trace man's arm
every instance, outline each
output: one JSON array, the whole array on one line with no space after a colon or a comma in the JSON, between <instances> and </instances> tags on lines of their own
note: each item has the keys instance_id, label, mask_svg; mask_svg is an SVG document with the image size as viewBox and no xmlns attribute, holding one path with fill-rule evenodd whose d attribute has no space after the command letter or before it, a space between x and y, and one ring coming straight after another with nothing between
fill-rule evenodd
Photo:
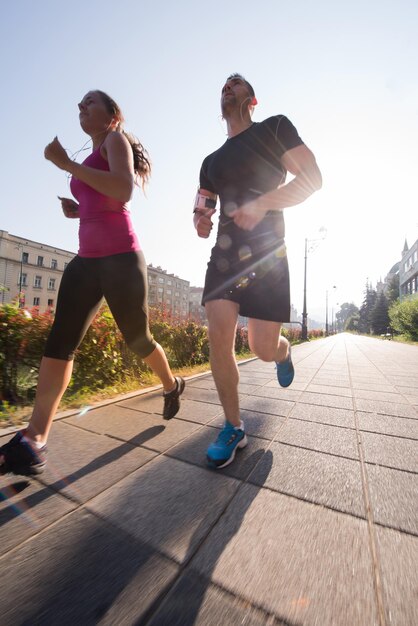
<instances>
[{"instance_id":1,"label":"man's arm","mask_svg":"<svg viewBox=\"0 0 418 626\"><path fill-rule=\"evenodd\" d=\"M208 190L200 188L198 191L196 196L193 214L193 223L199 237L208 238L213 226L211 218L216 211L216 207L217 195Z\"/></svg>"},{"instance_id":2,"label":"man's arm","mask_svg":"<svg viewBox=\"0 0 418 626\"><path fill-rule=\"evenodd\" d=\"M322 186L322 176L312 152L306 145L302 144L285 152L281 158L282 164L294 177L291 181L273 190L242 206L230 215L238 226L246 230L252 230L263 218L267 211L279 211L285 208L301 203Z\"/></svg>"}]
</instances>

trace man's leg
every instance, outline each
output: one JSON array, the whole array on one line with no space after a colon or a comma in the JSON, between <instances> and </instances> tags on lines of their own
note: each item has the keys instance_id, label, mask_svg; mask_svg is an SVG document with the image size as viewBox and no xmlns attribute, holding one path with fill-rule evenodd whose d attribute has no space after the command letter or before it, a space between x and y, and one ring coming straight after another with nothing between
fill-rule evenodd
<instances>
[{"instance_id":1,"label":"man's leg","mask_svg":"<svg viewBox=\"0 0 418 626\"><path fill-rule=\"evenodd\" d=\"M226 300L214 300L206 303L205 307L208 320L210 351L210 362L213 375L226 420L234 426L240 426L238 389L239 375L235 357L235 337L239 307L237 303Z\"/></svg>"},{"instance_id":2,"label":"man's leg","mask_svg":"<svg viewBox=\"0 0 418 626\"><path fill-rule=\"evenodd\" d=\"M262 360L268 362L282 362L287 359L289 350L289 341L280 334L281 328L281 323L274 322L255 319L248 319L248 335L250 350L256 354Z\"/></svg>"},{"instance_id":3,"label":"man's leg","mask_svg":"<svg viewBox=\"0 0 418 626\"><path fill-rule=\"evenodd\" d=\"M287 339L280 335L281 323L267 321L254 319L249 319L248 328L249 345L251 350L262 360L268 362L276 362L277 376L279 383L282 387L287 387L292 383L294 376L294 369L290 353L290 345Z\"/></svg>"}]
</instances>

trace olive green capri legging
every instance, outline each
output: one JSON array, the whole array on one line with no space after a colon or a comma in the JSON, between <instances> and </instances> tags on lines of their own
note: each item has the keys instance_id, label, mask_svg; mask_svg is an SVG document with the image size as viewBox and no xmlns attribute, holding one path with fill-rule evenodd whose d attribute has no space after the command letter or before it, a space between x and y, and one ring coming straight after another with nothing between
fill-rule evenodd
<instances>
[{"instance_id":1,"label":"olive green capri legging","mask_svg":"<svg viewBox=\"0 0 418 626\"><path fill-rule=\"evenodd\" d=\"M55 318L46 345L44 356L63 360L72 360L75 352L105 298L116 322L128 346L137 354L143 358L151 354L156 347L156 343L149 331L147 297L147 270L143 252L135 251L99 258L89 258L76 256L68 265L64 272L59 290Z\"/></svg>"}]
</instances>

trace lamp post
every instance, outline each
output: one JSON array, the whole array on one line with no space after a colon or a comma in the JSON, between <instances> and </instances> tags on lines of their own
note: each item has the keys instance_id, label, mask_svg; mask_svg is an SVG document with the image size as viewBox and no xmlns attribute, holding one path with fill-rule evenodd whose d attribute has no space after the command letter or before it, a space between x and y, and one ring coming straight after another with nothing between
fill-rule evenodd
<instances>
[{"instance_id":1,"label":"lamp post","mask_svg":"<svg viewBox=\"0 0 418 626\"><path fill-rule=\"evenodd\" d=\"M307 257L308 251L313 251L315 248L317 243L323 240L326 236L327 231L325 227L320 227L319 232L323 234L320 238L309 240L305 237L304 272L304 280L303 301L302 324L301 340L308 340L308 328L307 321L308 317L307 308Z\"/></svg>"},{"instance_id":2,"label":"lamp post","mask_svg":"<svg viewBox=\"0 0 418 626\"><path fill-rule=\"evenodd\" d=\"M307 238L305 238L305 245L304 268L304 281L303 302L302 325L302 331L301 336L302 340L307 340L308 336L307 321L307 312L306 291L307 269Z\"/></svg>"},{"instance_id":3,"label":"lamp post","mask_svg":"<svg viewBox=\"0 0 418 626\"><path fill-rule=\"evenodd\" d=\"M19 308L22 308L23 305L22 300L22 284L23 264L23 244L20 243L16 245L16 249L20 250L20 266L19 287L19 294L18 298Z\"/></svg>"},{"instance_id":4,"label":"lamp post","mask_svg":"<svg viewBox=\"0 0 418 626\"><path fill-rule=\"evenodd\" d=\"M328 288L326 291L326 316L325 331L325 335L328 336L329 336L329 332L328 315ZM332 327L333 325L333 307L332 309ZM334 284L332 288L333 290L337 289L337 288Z\"/></svg>"}]
</instances>

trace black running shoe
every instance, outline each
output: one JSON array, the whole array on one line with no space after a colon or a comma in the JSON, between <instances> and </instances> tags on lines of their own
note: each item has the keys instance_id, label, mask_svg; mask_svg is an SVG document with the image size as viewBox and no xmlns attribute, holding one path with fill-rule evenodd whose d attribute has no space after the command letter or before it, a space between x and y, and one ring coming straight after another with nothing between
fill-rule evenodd
<instances>
[{"instance_id":1,"label":"black running shoe","mask_svg":"<svg viewBox=\"0 0 418 626\"><path fill-rule=\"evenodd\" d=\"M164 406L163 415L164 419L168 420L173 418L178 412L180 408L180 397L184 390L185 386L185 380L181 377L175 377L176 383L176 388L172 391L168 393L164 393Z\"/></svg>"},{"instance_id":2,"label":"black running shoe","mask_svg":"<svg viewBox=\"0 0 418 626\"><path fill-rule=\"evenodd\" d=\"M0 468L0 474L6 474L10 473L28 476L37 475L42 473L46 464L46 456L47 450L46 445L39 449L31 446L29 442L24 439L24 433L20 430L11 440L0 448L0 457L4 457Z\"/></svg>"}]
</instances>

